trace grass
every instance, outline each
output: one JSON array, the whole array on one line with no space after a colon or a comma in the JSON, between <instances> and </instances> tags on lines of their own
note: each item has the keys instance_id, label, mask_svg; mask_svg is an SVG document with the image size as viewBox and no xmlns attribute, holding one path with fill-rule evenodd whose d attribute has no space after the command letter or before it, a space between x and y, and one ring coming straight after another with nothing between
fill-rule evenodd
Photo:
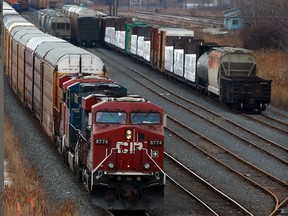
<instances>
[{"instance_id":1,"label":"grass","mask_svg":"<svg viewBox=\"0 0 288 216\"><path fill-rule=\"evenodd\" d=\"M254 53L257 59L258 63L258 75L263 78L272 80L272 87L271 104L284 109L288 109L288 65L287 58L288 60L288 55L282 51L269 49L267 50L259 50Z\"/></svg>"},{"instance_id":2,"label":"grass","mask_svg":"<svg viewBox=\"0 0 288 216\"><path fill-rule=\"evenodd\" d=\"M59 205L49 206L46 196L37 172L37 168L30 166L28 162L23 157L19 149L19 140L15 133L16 130L13 128L9 119L5 118L4 122L4 157L7 162L7 166L9 178L13 183L9 186L5 186L4 191L3 201L4 211L4 215L19 215L19 213L22 215L33 215L38 216L42 215L49 216L74 216L78 215L77 208L75 203L69 200L63 201L63 203Z\"/></svg>"}]
</instances>

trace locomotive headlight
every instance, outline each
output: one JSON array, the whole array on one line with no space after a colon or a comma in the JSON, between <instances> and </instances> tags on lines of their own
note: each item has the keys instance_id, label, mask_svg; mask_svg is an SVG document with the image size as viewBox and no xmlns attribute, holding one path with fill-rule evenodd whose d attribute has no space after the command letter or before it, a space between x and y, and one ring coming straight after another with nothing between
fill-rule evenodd
<instances>
[{"instance_id":1,"label":"locomotive headlight","mask_svg":"<svg viewBox=\"0 0 288 216\"><path fill-rule=\"evenodd\" d=\"M127 140L131 140L132 138L132 130L128 129L130 130L126 130L126 138Z\"/></svg>"},{"instance_id":2,"label":"locomotive headlight","mask_svg":"<svg viewBox=\"0 0 288 216\"><path fill-rule=\"evenodd\" d=\"M145 163L144 166L144 168L148 170L150 168L150 164L149 163Z\"/></svg>"},{"instance_id":3,"label":"locomotive headlight","mask_svg":"<svg viewBox=\"0 0 288 216\"><path fill-rule=\"evenodd\" d=\"M111 161L108 165L109 168L112 169L114 168L115 164L112 162Z\"/></svg>"}]
</instances>

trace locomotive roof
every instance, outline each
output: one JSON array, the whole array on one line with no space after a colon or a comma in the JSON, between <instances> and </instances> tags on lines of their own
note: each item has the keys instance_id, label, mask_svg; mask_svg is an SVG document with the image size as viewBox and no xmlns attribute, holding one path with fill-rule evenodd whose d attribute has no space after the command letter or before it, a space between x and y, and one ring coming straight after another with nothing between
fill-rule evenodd
<instances>
[{"instance_id":1,"label":"locomotive roof","mask_svg":"<svg viewBox=\"0 0 288 216\"><path fill-rule=\"evenodd\" d=\"M60 12L53 9L45 9L40 11L39 10L39 14L42 16L48 16L49 18L52 17L64 17L68 19L69 19L66 15Z\"/></svg>"},{"instance_id":2,"label":"locomotive roof","mask_svg":"<svg viewBox=\"0 0 288 216\"><path fill-rule=\"evenodd\" d=\"M76 14L78 16L105 16L106 14L99 12L95 11L95 10L90 8L84 7L73 5L65 5L61 8L69 14Z\"/></svg>"},{"instance_id":3,"label":"locomotive roof","mask_svg":"<svg viewBox=\"0 0 288 216\"><path fill-rule=\"evenodd\" d=\"M79 92L77 92L77 97L89 98L92 97L96 96L97 97L122 97L127 96L127 89L119 84L115 82L104 82L98 81L100 82L90 82L80 83L78 82L71 85L72 86L77 85L75 86L80 85L81 87L81 91ZM68 89L70 87L69 85Z\"/></svg>"},{"instance_id":4,"label":"locomotive roof","mask_svg":"<svg viewBox=\"0 0 288 216\"><path fill-rule=\"evenodd\" d=\"M121 103L121 108L123 108L123 109L131 112L136 110L140 112L143 111L148 112L152 112L156 111L162 113L164 113L164 109L156 104L152 103L144 98L135 96L129 96L129 95L126 97L115 98L111 97L102 97L102 101L93 105L92 104L92 109L95 113L95 109L98 110L99 108L102 109L105 107L105 109L119 109L119 107L118 103Z\"/></svg>"},{"instance_id":5,"label":"locomotive roof","mask_svg":"<svg viewBox=\"0 0 288 216\"><path fill-rule=\"evenodd\" d=\"M95 10L88 8L79 7L79 8L74 11L74 13L78 15L79 16L96 16L97 14Z\"/></svg>"}]
</instances>

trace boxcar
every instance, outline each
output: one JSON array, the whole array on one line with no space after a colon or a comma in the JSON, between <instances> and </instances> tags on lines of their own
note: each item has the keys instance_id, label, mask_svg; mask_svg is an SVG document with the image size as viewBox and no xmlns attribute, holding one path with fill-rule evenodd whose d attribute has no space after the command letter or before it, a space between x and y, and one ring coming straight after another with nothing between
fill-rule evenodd
<instances>
[{"instance_id":1,"label":"boxcar","mask_svg":"<svg viewBox=\"0 0 288 216\"><path fill-rule=\"evenodd\" d=\"M95 46L100 40L100 26L101 20L99 16L97 16L97 12L95 10L83 7L79 7L72 5L69 6L65 5L62 9L63 13L67 14L70 19L71 25L71 41L72 41L79 44L79 45L88 46Z\"/></svg>"}]
</instances>

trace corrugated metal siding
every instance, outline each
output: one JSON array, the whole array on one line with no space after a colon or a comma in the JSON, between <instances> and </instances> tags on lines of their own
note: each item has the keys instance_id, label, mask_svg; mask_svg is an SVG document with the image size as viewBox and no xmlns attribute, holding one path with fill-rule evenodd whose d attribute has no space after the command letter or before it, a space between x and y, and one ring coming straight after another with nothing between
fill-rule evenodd
<instances>
[{"instance_id":1,"label":"corrugated metal siding","mask_svg":"<svg viewBox=\"0 0 288 216\"><path fill-rule=\"evenodd\" d=\"M52 137L53 133L53 92L54 94L53 85L54 87L53 80L53 74L54 68L49 65L46 63L44 64L43 79L43 118L42 125L46 133L51 137Z\"/></svg>"},{"instance_id":2,"label":"corrugated metal siding","mask_svg":"<svg viewBox=\"0 0 288 216\"><path fill-rule=\"evenodd\" d=\"M78 18L78 25L77 34L78 38L77 39L78 43L80 43L83 41L99 41L100 23L100 19L95 17L81 17L83 18ZM92 25L92 29L91 27Z\"/></svg>"},{"instance_id":3,"label":"corrugated metal siding","mask_svg":"<svg viewBox=\"0 0 288 216\"><path fill-rule=\"evenodd\" d=\"M17 61L18 47L17 42L13 41L12 44L12 58L11 63L12 69L11 67L12 71L12 89L13 89L16 94L17 92L17 78L18 80L17 75L18 77L17 70L17 65L18 59Z\"/></svg>"},{"instance_id":4,"label":"corrugated metal siding","mask_svg":"<svg viewBox=\"0 0 288 216\"><path fill-rule=\"evenodd\" d=\"M151 45L151 63L152 67L156 68L158 63L158 59L159 45L159 33L157 28L152 28Z\"/></svg>"},{"instance_id":5,"label":"corrugated metal siding","mask_svg":"<svg viewBox=\"0 0 288 216\"><path fill-rule=\"evenodd\" d=\"M22 103L24 100L24 61L25 47L19 45L18 50L18 95Z\"/></svg>"},{"instance_id":6,"label":"corrugated metal siding","mask_svg":"<svg viewBox=\"0 0 288 216\"><path fill-rule=\"evenodd\" d=\"M12 68L11 70L12 66L12 51L13 47L12 44L12 40L13 39L9 38L9 44L8 59L8 76L11 83L12 77Z\"/></svg>"},{"instance_id":7,"label":"corrugated metal siding","mask_svg":"<svg viewBox=\"0 0 288 216\"><path fill-rule=\"evenodd\" d=\"M7 30L5 30L4 33L4 67L6 74L8 74L8 70L9 66L8 68L9 56L9 34Z\"/></svg>"},{"instance_id":8,"label":"corrugated metal siding","mask_svg":"<svg viewBox=\"0 0 288 216\"><path fill-rule=\"evenodd\" d=\"M42 64L40 60L36 55L35 57L34 73L34 77L33 96L33 111L34 111L37 118L40 122L41 124L42 118L42 96Z\"/></svg>"},{"instance_id":9,"label":"corrugated metal siding","mask_svg":"<svg viewBox=\"0 0 288 216\"><path fill-rule=\"evenodd\" d=\"M29 107L31 111L33 107L32 100L33 102L33 84L32 86L33 80L33 66L34 68L33 59L33 55L31 50L30 49L26 49L25 62L25 95L24 99L26 102L28 107Z\"/></svg>"}]
</instances>

